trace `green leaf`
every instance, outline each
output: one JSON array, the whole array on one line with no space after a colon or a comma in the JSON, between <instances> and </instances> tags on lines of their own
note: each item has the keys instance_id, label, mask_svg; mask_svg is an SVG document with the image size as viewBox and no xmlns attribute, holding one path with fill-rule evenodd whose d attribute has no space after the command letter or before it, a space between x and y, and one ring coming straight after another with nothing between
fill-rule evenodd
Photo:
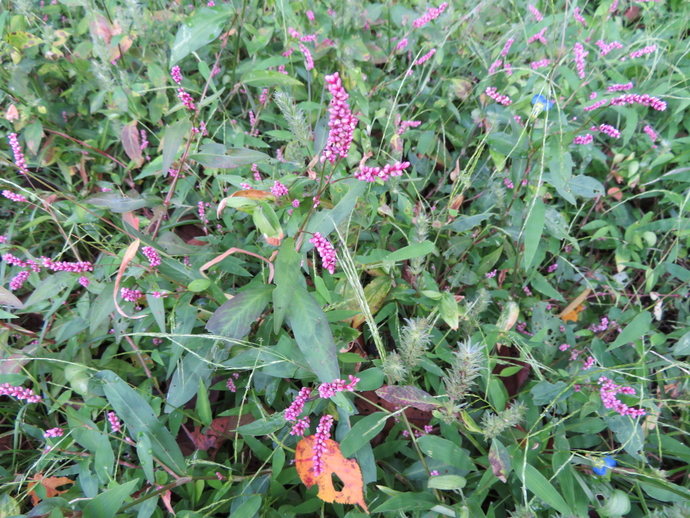
<instances>
[{"instance_id":1,"label":"green leaf","mask_svg":"<svg viewBox=\"0 0 690 518\"><path fill-rule=\"evenodd\" d=\"M208 361L213 355L213 347L207 346L199 351L195 350L195 354L187 354L177 366L170 382L167 395L165 412L168 413L188 402L197 392L200 381L207 383L211 376L212 370Z\"/></svg>"},{"instance_id":2,"label":"green leaf","mask_svg":"<svg viewBox=\"0 0 690 518\"><path fill-rule=\"evenodd\" d=\"M491 465L493 473L500 480L505 483L507 482L507 478L511 470L511 458L505 446L497 439L493 439L489 454L489 461Z\"/></svg>"},{"instance_id":3,"label":"green leaf","mask_svg":"<svg viewBox=\"0 0 690 518\"><path fill-rule=\"evenodd\" d=\"M278 334L284 320L288 305L301 276L300 271L301 255L295 251L295 243L293 238L287 238L282 244L278 254L275 260L275 276L276 288L273 292L273 306L274 332Z\"/></svg>"},{"instance_id":4,"label":"green leaf","mask_svg":"<svg viewBox=\"0 0 690 518\"><path fill-rule=\"evenodd\" d=\"M169 67L173 66L178 62L193 52L215 40L221 33L226 20L233 14L231 4L225 4L220 13L218 9L213 9L205 7L199 9L182 24L178 30L175 40L172 46Z\"/></svg>"},{"instance_id":5,"label":"green leaf","mask_svg":"<svg viewBox=\"0 0 690 518\"><path fill-rule=\"evenodd\" d=\"M557 290L553 288L549 282L544 276L537 272L534 272L531 282L532 287L548 297L565 302L565 300L562 296Z\"/></svg>"},{"instance_id":6,"label":"green leaf","mask_svg":"<svg viewBox=\"0 0 690 518\"><path fill-rule=\"evenodd\" d=\"M467 453L451 441L434 435L426 435L417 440L422 452L434 459L462 470L474 471L475 467Z\"/></svg>"},{"instance_id":7,"label":"green leaf","mask_svg":"<svg viewBox=\"0 0 690 518\"><path fill-rule=\"evenodd\" d=\"M82 518L113 518L117 513L126 498L132 494L139 480L135 479L106 491L100 494L88 502L84 508L82 514Z\"/></svg>"},{"instance_id":8,"label":"green leaf","mask_svg":"<svg viewBox=\"0 0 690 518\"><path fill-rule=\"evenodd\" d=\"M145 198L131 198L122 196L113 191L114 192L106 192L97 194L86 199L84 202L93 205L106 208L115 213L122 213L134 211L146 207L149 202L149 200Z\"/></svg>"},{"instance_id":9,"label":"green leaf","mask_svg":"<svg viewBox=\"0 0 690 518\"><path fill-rule=\"evenodd\" d=\"M361 448L375 437L382 430L386 423L388 417L385 412L376 412L367 416L360 420L350 429L341 442L340 447L342 455L347 458L351 457Z\"/></svg>"},{"instance_id":10,"label":"green leaf","mask_svg":"<svg viewBox=\"0 0 690 518\"><path fill-rule=\"evenodd\" d=\"M148 433L152 440L153 455L162 463L180 475L185 473L186 467L184 458L176 441L168 429L161 425L154 413L150 405L125 382L112 371L105 370L96 374L93 378L102 380L102 387L106 397L116 413L127 425L133 437L137 437L140 432Z\"/></svg>"},{"instance_id":11,"label":"green leaf","mask_svg":"<svg viewBox=\"0 0 690 518\"><path fill-rule=\"evenodd\" d=\"M191 122L186 119L177 122L169 126L165 130L164 141L162 155L162 166L161 168L163 176L167 174L174 161L176 156L182 145L185 137L191 130Z\"/></svg>"},{"instance_id":12,"label":"green leaf","mask_svg":"<svg viewBox=\"0 0 690 518\"><path fill-rule=\"evenodd\" d=\"M417 510L428 510L432 508L438 503L431 493L424 493L403 493L395 495L389 498L383 496L384 502L371 511L371 514L386 512L402 511L406 513Z\"/></svg>"},{"instance_id":13,"label":"green leaf","mask_svg":"<svg viewBox=\"0 0 690 518\"><path fill-rule=\"evenodd\" d=\"M140 432L137 438L137 444L136 446L139 463L143 469L147 479L151 484L155 483L155 478L153 466L153 451L150 437L144 432Z\"/></svg>"},{"instance_id":14,"label":"green leaf","mask_svg":"<svg viewBox=\"0 0 690 518\"><path fill-rule=\"evenodd\" d=\"M287 321L293 331L295 339L300 349L305 356L309 365L321 382L331 382L340 376L340 372L337 357L337 351L328 321L321 308L308 291L303 286L296 286L293 299L289 305L286 315Z\"/></svg>"},{"instance_id":15,"label":"green leaf","mask_svg":"<svg viewBox=\"0 0 690 518\"><path fill-rule=\"evenodd\" d=\"M261 496L257 494L252 495L245 501L236 509L231 513L232 518L253 518L260 508L261 508L262 500Z\"/></svg>"},{"instance_id":16,"label":"green leaf","mask_svg":"<svg viewBox=\"0 0 690 518\"><path fill-rule=\"evenodd\" d=\"M260 284L249 288L236 295L217 309L209 320L206 327L209 332L237 340L244 338L249 332L252 324L263 312L270 299L274 286Z\"/></svg>"},{"instance_id":17,"label":"green leaf","mask_svg":"<svg viewBox=\"0 0 690 518\"><path fill-rule=\"evenodd\" d=\"M257 227L263 234L269 238L275 238L280 239L284 236L280 223L276 214L272 207L267 203L263 201L258 201L256 209L253 211L252 216L254 222Z\"/></svg>"},{"instance_id":18,"label":"green leaf","mask_svg":"<svg viewBox=\"0 0 690 518\"><path fill-rule=\"evenodd\" d=\"M200 378L197 392L196 411L202 424L206 426L210 426L213 419L208 393L206 386L203 379Z\"/></svg>"},{"instance_id":19,"label":"green leaf","mask_svg":"<svg viewBox=\"0 0 690 518\"><path fill-rule=\"evenodd\" d=\"M556 146L552 151L554 155L559 157L549 161L550 175L550 182L556 189L559 194L567 201L574 205L577 203L570 190L568 183L571 180L573 165L572 157L570 153L561 153L560 148Z\"/></svg>"},{"instance_id":20,"label":"green leaf","mask_svg":"<svg viewBox=\"0 0 690 518\"><path fill-rule=\"evenodd\" d=\"M207 143L202 146L200 152L195 154L191 154L190 158L198 162L206 167L218 169L232 169L246 165L263 161L271 158L263 153L252 149L244 148L226 148L224 145L216 143Z\"/></svg>"},{"instance_id":21,"label":"green leaf","mask_svg":"<svg viewBox=\"0 0 690 518\"><path fill-rule=\"evenodd\" d=\"M187 287L189 291L196 293L204 292L211 284L210 279L203 278L201 279L196 279L190 282Z\"/></svg>"},{"instance_id":22,"label":"green leaf","mask_svg":"<svg viewBox=\"0 0 690 518\"><path fill-rule=\"evenodd\" d=\"M254 436L261 436L273 433L279 430L285 426L286 421L282 412L276 413L245 425L240 426L237 430L240 434Z\"/></svg>"},{"instance_id":23,"label":"green leaf","mask_svg":"<svg viewBox=\"0 0 690 518\"><path fill-rule=\"evenodd\" d=\"M58 296L61 291L66 287L71 288L76 283L78 278L72 273L61 271L47 277L41 282L30 296L24 303L25 307L30 307L47 299L51 299Z\"/></svg>"},{"instance_id":24,"label":"green leaf","mask_svg":"<svg viewBox=\"0 0 690 518\"><path fill-rule=\"evenodd\" d=\"M568 186L573 194L585 198L593 198L603 196L605 192L603 184L594 178L583 175L579 175L569 179Z\"/></svg>"},{"instance_id":25,"label":"green leaf","mask_svg":"<svg viewBox=\"0 0 690 518\"><path fill-rule=\"evenodd\" d=\"M451 225L452 229L456 232L461 233L468 231L477 226L495 214L491 213L484 213L471 216L462 216L455 220Z\"/></svg>"},{"instance_id":26,"label":"green leaf","mask_svg":"<svg viewBox=\"0 0 690 518\"><path fill-rule=\"evenodd\" d=\"M610 344L607 350L612 350L640 338L650 331L650 326L652 319L652 314L647 311L642 311L627 325L612 344Z\"/></svg>"},{"instance_id":27,"label":"green leaf","mask_svg":"<svg viewBox=\"0 0 690 518\"><path fill-rule=\"evenodd\" d=\"M453 490L462 489L466 484L466 480L464 477L457 475L437 475L429 478L428 483L428 487L443 490Z\"/></svg>"},{"instance_id":28,"label":"green leaf","mask_svg":"<svg viewBox=\"0 0 690 518\"><path fill-rule=\"evenodd\" d=\"M535 468L531 464L526 464L523 472L521 465L517 472L522 481L529 490L536 496L541 499L559 512L566 516L572 515L572 511L563 498L549 481Z\"/></svg>"},{"instance_id":29,"label":"green leaf","mask_svg":"<svg viewBox=\"0 0 690 518\"><path fill-rule=\"evenodd\" d=\"M357 256L356 260L361 264L372 264L382 262L397 262L425 256L434 251L435 246L432 242L428 241L409 245L393 252L388 252L384 250L374 250L367 256Z\"/></svg>"},{"instance_id":30,"label":"green leaf","mask_svg":"<svg viewBox=\"0 0 690 518\"><path fill-rule=\"evenodd\" d=\"M524 270L529 271L540 243L545 223L545 207L541 197L534 197L534 203L531 207L525 223L524 234Z\"/></svg>"},{"instance_id":31,"label":"green leaf","mask_svg":"<svg viewBox=\"0 0 690 518\"><path fill-rule=\"evenodd\" d=\"M376 390L376 394L387 402L401 406L409 406L420 410L429 412L434 410L440 405L432 395L414 386L401 386L389 385Z\"/></svg>"},{"instance_id":32,"label":"green leaf","mask_svg":"<svg viewBox=\"0 0 690 518\"><path fill-rule=\"evenodd\" d=\"M157 298L147 293L146 298L150 310L161 332L164 333L166 332L165 321L165 313L164 302L162 298Z\"/></svg>"},{"instance_id":33,"label":"green leaf","mask_svg":"<svg viewBox=\"0 0 690 518\"><path fill-rule=\"evenodd\" d=\"M41 140L44 135L43 131L43 127L39 119L35 123L29 124L26 128L24 132L24 137L28 148L33 155L38 154L39 149Z\"/></svg>"},{"instance_id":34,"label":"green leaf","mask_svg":"<svg viewBox=\"0 0 690 518\"><path fill-rule=\"evenodd\" d=\"M445 291L441 295L441 300L439 306L439 312L444 321L451 329L456 330L458 329L459 321L459 310L457 302L453 294Z\"/></svg>"},{"instance_id":35,"label":"green leaf","mask_svg":"<svg viewBox=\"0 0 690 518\"><path fill-rule=\"evenodd\" d=\"M303 84L300 81L288 75L276 71L260 70L256 70L254 69L244 74L240 81L246 85L263 88L265 87L280 86L299 86Z\"/></svg>"}]
</instances>

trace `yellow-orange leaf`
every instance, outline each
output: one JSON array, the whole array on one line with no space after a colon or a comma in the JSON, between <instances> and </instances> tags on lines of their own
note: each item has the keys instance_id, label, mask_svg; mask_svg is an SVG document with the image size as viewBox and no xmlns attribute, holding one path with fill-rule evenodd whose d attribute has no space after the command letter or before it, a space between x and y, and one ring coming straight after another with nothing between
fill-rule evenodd
<instances>
[{"instance_id":1,"label":"yellow-orange leaf","mask_svg":"<svg viewBox=\"0 0 690 518\"><path fill-rule=\"evenodd\" d=\"M324 471L318 476L314 474L314 467L313 463L315 436L311 435L303 439L297 444L295 456L296 468L302 482L309 488L317 483L319 491L317 496L325 502L333 503L358 504L368 513L368 509L363 494L363 481L361 471L356 460L345 459L341 453L339 444L329 438L326 442L326 451L323 457ZM342 491L335 491L332 480L332 474L336 474L343 483Z\"/></svg>"},{"instance_id":2,"label":"yellow-orange leaf","mask_svg":"<svg viewBox=\"0 0 690 518\"><path fill-rule=\"evenodd\" d=\"M275 199L275 195L274 195L269 191L260 190L252 189L248 189L235 192L229 197L242 197L254 200L271 200Z\"/></svg>"},{"instance_id":3,"label":"yellow-orange leaf","mask_svg":"<svg viewBox=\"0 0 690 518\"><path fill-rule=\"evenodd\" d=\"M31 480L35 481L28 484L29 494L31 497L32 503L35 507L42 499L32 489L37 483L45 488L46 498L51 498L67 492L67 490L61 491L57 490L58 487L68 484L72 484L75 482L66 477L50 477L44 478L41 473L37 473Z\"/></svg>"},{"instance_id":4,"label":"yellow-orange leaf","mask_svg":"<svg viewBox=\"0 0 690 518\"><path fill-rule=\"evenodd\" d=\"M567 313L561 317L564 322L572 321L573 322L577 322L579 317L579 313L585 309L584 305L580 304Z\"/></svg>"}]
</instances>

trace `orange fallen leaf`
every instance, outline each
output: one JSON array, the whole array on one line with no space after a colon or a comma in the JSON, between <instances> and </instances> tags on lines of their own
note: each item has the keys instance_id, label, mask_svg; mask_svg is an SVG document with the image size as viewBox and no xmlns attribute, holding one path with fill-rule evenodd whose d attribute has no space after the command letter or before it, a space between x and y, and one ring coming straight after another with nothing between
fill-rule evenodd
<instances>
[{"instance_id":1,"label":"orange fallen leaf","mask_svg":"<svg viewBox=\"0 0 690 518\"><path fill-rule=\"evenodd\" d=\"M331 439L326 440L326 452L323 456L324 471L318 476L314 474L314 467L313 463L315 436L311 435L303 439L297 444L295 456L296 468L302 482L310 489L316 483L319 488L318 497L326 502L333 503L358 504L368 513L368 509L363 494L363 481L361 471L356 460L345 459L341 453L339 444ZM343 483L342 491L336 491L333 485L332 474L336 474Z\"/></svg>"},{"instance_id":2,"label":"orange fallen leaf","mask_svg":"<svg viewBox=\"0 0 690 518\"><path fill-rule=\"evenodd\" d=\"M32 488L38 484L39 484L45 488L46 498L51 498L67 492L67 490L61 491L57 490L58 487L68 484L72 484L75 482L66 477L50 477L44 478L41 473L38 473L31 479L35 482L29 482L28 486L29 494L31 497L32 503L35 507L42 499L38 496Z\"/></svg>"},{"instance_id":3,"label":"orange fallen leaf","mask_svg":"<svg viewBox=\"0 0 690 518\"><path fill-rule=\"evenodd\" d=\"M565 314L561 317L564 322L570 321L575 322L577 322L579 317L579 313L583 311L586 307L584 305L580 304L569 312Z\"/></svg>"},{"instance_id":4,"label":"orange fallen leaf","mask_svg":"<svg viewBox=\"0 0 690 518\"><path fill-rule=\"evenodd\" d=\"M592 290L590 288L586 288L583 292L578 295L558 316L565 322L570 321L577 322L578 318L580 312L586 308L582 304L586 299L589 294Z\"/></svg>"}]
</instances>

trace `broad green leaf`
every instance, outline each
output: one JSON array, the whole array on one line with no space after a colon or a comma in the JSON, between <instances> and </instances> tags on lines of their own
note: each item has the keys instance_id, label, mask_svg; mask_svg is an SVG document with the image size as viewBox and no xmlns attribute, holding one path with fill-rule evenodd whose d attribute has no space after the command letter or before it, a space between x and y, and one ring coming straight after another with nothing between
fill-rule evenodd
<instances>
[{"instance_id":1,"label":"broad green leaf","mask_svg":"<svg viewBox=\"0 0 690 518\"><path fill-rule=\"evenodd\" d=\"M456 232L461 233L468 231L477 226L495 214L491 213L484 213L471 216L461 216L457 219L450 225L452 229Z\"/></svg>"},{"instance_id":2,"label":"broad green leaf","mask_svg":"<svg viewBox=\"0 0 690 518\"><path fill-rule=\"evenodd\" d=\"M44 135L43 131L43 127L39 119L33 123L28 125L24 131L24 136L27 146L33 155L38 154L39 149L41 140Z\"/></svg>"},{"instance_id":3,"label":"broad green leaf","mask_svg":"<svg viewBox=\"0 0 690 518\"><path fill-rule=\"evenodd\" d=\"M116 413L127 425L133 437L137 437L140 432L148 433L152 442L153 455L162 463L180 475L184 474L186 469L184 458L176 441L168 429L161 425L149 404L124 381L114 373L108 370L97 373L94 377L103 381L102 387L106 397Z\"/></svg>"},{"instance_id":4,"label":"broad green leaf","mask_svg":"<svg viewBox=\"0 0 690 518\"><path fill-rule=\"evenodd\" d=\"M272 207L267 203L263 201L259 201L255 210L253 211L252 216L254 222L258 229L268 238L281 239L284 235L280 223L276 214Z\"/></svg>"},{"instance_id":5,"label":"broad green leaf","mask_svg":"<svg viewBox=\"0 0 690 518\"><path fill-rule=\"evenodd\" d=\"M527 488L536 496L541 499L559 512L566 516L570 516L572 511L563 498L549 481L535 468L531 464L526 464L523 472L522 465L516 469L519 476Z\"/></svg>"},{"instance_id":6,"label":"broad green leaf","mask_svg":"<svg viewBox=\"0 0 690 518\"><path fill-rule=\"evenodd\" d=\"M565 302L565 300L559 292L554 288L553 288L549 282L544 276L537 272L534 272L531 282L532 287L548 297Z\"/></svg>"},{"instance_id":7,"label":"broad green leaf","mask_svg":"<svg viewBox=\"0 0 690 518\"><path fill-rule=\"evenodd\" d=\"M262 70L256 70L254 69L244 74L241 79L241 82L247 85L257 87L288 86L299 86L303 84L300 81L288 75L276 71Z\"/></svg>"},{"instance_id":8,"label":"broad green leaf","mask_svg":"<svg viewBox=\"0 0 690 518\"><path fill-rule=\"evenodd\" d=\"M577 175L579 176L572 177L567 184L570 190L574 195L589 199L605 195L605 190L603 184L597 180L591 177L583 175Z\"/></svg>"},{"instance_id":9,"label":"broad green leaf","mask_svg":"<svg viewBox=\"0 0 690 518\"><path fill-rule=\"evenodd\" d=\"M372 514L377 513L401 511L407 513L417 510L428 510L434 507L438 502L431 493L425 492L423 493L403 493L388 497L382 495L382 503L370 512Z\"/></svg>"},{"instance_id":10,"label":"broad green leaf","mask_svg":"<svg viewBox=\"0 0 690 518\"><path fill-rule=\"evenodd\" d=\"M616 414L604 418L609 428L615 435L617 440L623 447L627 453L636 458L641 459L639 454L644 447L644 439L645 435L638 419L634 420L627 416Z\"/></svg>"},{"instance_id":11,"label":"broad green leaf","mask_svg":"<svg viewBox=\"0 0 690 518\"><path fill-rule=\"evenodd\" d=\"M568 392L566 383L562 381L559 381L554 384L547 381L541 381L533 387L530 392L535 405L542 405L562 400Z\"/></svg>"},{"instance_id":12,"label":"broad green leaf","mask_svg":"<svg viewBox=\"0 0 690 518\"><path fill-rule=\"evenodd\" d=\"M462 470L474 471L476 469L474 465L466 452L449 440L433 435L426 435L418 439L418 443L423 453L434 459Z\"/></svg>"},{"instance_id":13,"label":"broad green leaf","mask_svg":"<svg viewBox=\"0 0 690 518\"><path fill-rule=\"evenodd\" d=\"M386 423L388 417L385 412L376 412L363 418L356 423L345 436L341 442L340 447L342 455L346 458L348 458L355 454L358 450L374 438L382 430Z\"/></svg>"},{"instance_id":14,"label":"broad green leaf","mask_svg":"<svg viewBox=\"0 0 690 518\"><path fill-rule=\"evenodd\" d=\"M236 295L217 309L209 320L206 327L209 332L237 340L244 338L249 333L252 324L263 312L270 299L274 286L260 284L249 288Z\"/></svg>"},{"instance_id":15,"label":"broad green leaf","mask_svg":"<svg viewBox=\"0 0 690 518\"><path fill-rule=\"evenodd\" d=\"M308 291L303 286L296 286L293 299L288 307L286 318L293 331L295 339L300 349L305 356L309 365L321 382L331 382L340 376L340 372L337 357L337 351L328 321L321 308Z\"/></svg>"},{"instance_id":16,"label":"broad green leaf","mask_svg":"<svg viewBox=\"0 0 690 518\"><path fill-rule=\"evenodd\" d=\"M212 369L209 364L209 360L212 356L213 346L206 345L199 350L195 350L195 354L187 354L179 364L173 375L169 385L167 397L165 412L169 413L185 404L196 395L200 381L206 383L210 380Z\"/></svg>"},{"instance_id":17,"label":"broad green leaf","mask_svg":"<svg viewBox=\"0 0 690 518\"><path fill-rule=\"evenodd\" d=\"M169 66L171 67L191 53L215 40L221 33L226 20L233 14L231 4L221 4L221 9L213 9L205 7L200 8L179 27L175 40L172 46Z\"/></svg>"},{"instance_id":18,"label":"broad green leaf","mask_svg":"<svg viewBox=\"0 0 690 518\"><path fill-rule=\"evenodd\" d=\"M196 405L196 411L200 420L204 426L210 426L213 419L210 402L207 389L203 379L200 379L198 387Z\"/></svg>"},{"instance_id":19,"label":"broad green leaf","mask_svg":"<svg viewBox=\"0 0 690 518\"><path fill-rule=\"evenodd\" d=\"M115 213L122 213L134 211L145 207L149 204L150 200L146 198L131 198L122 196L116 192L106 192L97 194L86 199L84 202L93 205L106 208Z\"/></svg>"},{"instance_id":20,"label":"broad green leaf","mask_svg":"<svg viewBox=\"0 0 690 518\"><path fill-rule=\"evenodd\" d=\"M428 483L428 487L443 490L453 490L462 489L466 484L466 480L464 477L457 475L439 475L430 477Z\"/></svg>"},{"instance_id":21,"label":"broad green leaf","mask_svg":"<svg viewBox=\"0 0 690 518\"><path fill-rule=\"evenodd\" d=\"M150 437L144 432L140 432L137 438L137 444L136 446L139 463L142 467L149 483L155 483L155 479L153 461L153 451Z\"/></svg>"},{"instance_id":22,"label":"broad green leaf","mask_svg":"<svg viewBox=\"0 0 690 518\"><path fill-rule=\"evenodd\" d=\"M159 329L162 333L166 333L165 320L165 313L164 302L162 298L157 298L147 293L146 298L150 310L157 324Z\"/></svg>"},{"instance_id":23,"label":"broad green leaf","mask_svg":"<svg viewBox=\"0 0 690 518\"><path fill-rule=\"evenodd\" d=\"M287 309L289 303L293 295L295 287L299 284L301 256L295 249L295 243L293 238L287 238L284 241L275 260L275 281L277 286L273 292L273 308L274 332L278 334L283 322Z\"/></svg>"},{"instance_id":24,"label":"broad green leaf","mask_svg":"<svg viewBox=\"0 0 690 518\"><path fill-rule=\"evenodd\" d=\"M207 143L202 146L199 153L191 154L190 158L198 162L206 167L218 169L231 169L263 161L271 158L263 153L252 149L244 148L226 148L224 145L216 143Z\"/></svg>"},{"instance_id":25,"label":"broad green leaf","mask_svg":"<svg viewBox=\"0 0 690 518\"><path fill-rule=\"evenodd\" d=\"M677 342L673 348L672 351L675 356L684 356L690 354L690 331L679 338Z\"/></svg>"},{"instance_id":26,"label":"broad green leaf","mask_svg":"<svg viewBox=\"0 0 690 518\"><path fill-rule=\"evenodd\" d=\"M376 394L387 402L400 406L409 406L420 410L429 412L434 410L440 405L432 395L414 386L403 386L389 385L376 390Z\"/></svg>"},{"instance_id":27,"label":"broad green leaf","mask_svg":"<svg viewBox=\"0 0 690 518\"><path fill-rule=\"evenodd\" d=\"M392 278L388 276L375 277L364 289L364 295L370 311L371 315L376 315L381 308L392 286ZM366 320L365 316L360 312L352 319L352 327L357 328ZM352 309L359 308L359 304L355 299L351 299L350 303L347 307Z\"/></svg>"},{"instance_id":28,"label":"broad green leaf","mask_svg":"<svg viewBox=\"0 0 690 518\"><path fill-rule=\"evenodd\" d=\"M459 308L454 295L449 292L444 291L442 294L440 303L438 307L440 315L444 321L451 329L456 330L458 329L459 321Z\"/></svg>"},{"instance_id":29,"label":"broad green leaf","mask_svg":"<svg viewBox=\"0 0 690 518\"><path fill-rule=\"evenodd\" d=\"M231 513L232 518L253 518L258 511L261 507L262 501L262 497L257 494L252 495L245 501L236 509Z\"/></svg>"},{"instance_id":30,"label":"broad green leaf","mask_svg":"<svg viewBox=\"0 0 690 518\"><path fill-rule=\"evenodd\" d=\"M372 264L382 262L399 262L419 257L423 257L434 251L435 247L433 243L428 240L423 242L409 245L393 252L389 252L384 250L375 250L366 256L357 256L357 261L361 264Z\"/></svg>"},{"instance_id":31,"label":"broad green leaf","mask_svg":"<svg viewBox=\"0 0 690 518\"><path fill-rule=\"evenodd\" d=\"M603 506L601 500L597 500L597 505L596 510L599 515L603 517L619 518L628 514L631 509L631 504L630 499L626 493L618 489L612 491L610 496L603 501Z\"/></svg>"},{"instance_id":32,"label":"broad green leaf","mask_svg":"<svg viewBox=\"0 0 690 518\"><path fill-rule=\"evenodd\" d=\"M163 175L167 175L174 161L176 156L182 145L185 137L190 131L192 126L189 120L185 119L177 122L165 128L162 156L162 164L161 169Z\"/></svg>"},{"instance_id":33,"label":"broad green leaf","mask_svg":"<svg viewBox=\"0 0 690 518\"><path fill-rule=\"evenodd\" d=\"M615 349L628 343L640 338L650 331L650 326L652 319L652 314L647 311L642 311L626 326L613 343L609 345L608 350Z\"/></svg>"},{"instance_id":34,"label":"broad green leaf","mask_svg":"<svg viewBox=\"0 0 690 518\"><path fill-rule=\"evenodd\" d=\"M237 430L240 434L254 436L264 436L276 432L285 426L286 421L282 412L276 413L245 425L240 426Z\"/></svg>"},{"instance_id":35,"label":"broad green leaf","mask_svg":"<svg viewBox=\"0 0 690 518\"><path fill-rule=\"evenodd\" d=\"M40 282L38 286L24 303L25 307L29 307L45 300L57 297L62 290L67 287L71 289L77 281L78 277L69 272L60 271L50 275Z\"/></svg>"},{"instance_id":36,"label":"broad green leaf","mask_svg":"<svg viewBox=\"0 0 690 518\"><path fill-rule=\"evenodd\" d=\"M84 508L82 514L82 518L113 518L117 513L126 498L132 494L139 480L135 479L106 491L100 494L88 502Z\"/></svg>"},{"instance_id":37,"label":"broad green leaf","mask_svg":"<svg viewBox=\"0 0 690 518\"><path fill-rule=\"evenodd\" d=\"M559 194L567 201L574 205L576 204L576 200L571 192L568 184L572 175L573 163L571 153L561 153L560 148L556 145L553 151L555 158L549 162L550 176L550 182L556 189Z\"/></svg>"},{"instance_id":38,"label":"broad green leaf","mask_svg":"<svg viewBox=\"0 0 690 518\"><path fill-rule=\"evenodd\" d=\"M537 251L543 233L545 221L545 207L541 197L534 197L534 203L529 206L528 211L527 219L525 223L524 234L524 261L523 266L526 271L529 271Z\"/></svg>"}]
</instances>

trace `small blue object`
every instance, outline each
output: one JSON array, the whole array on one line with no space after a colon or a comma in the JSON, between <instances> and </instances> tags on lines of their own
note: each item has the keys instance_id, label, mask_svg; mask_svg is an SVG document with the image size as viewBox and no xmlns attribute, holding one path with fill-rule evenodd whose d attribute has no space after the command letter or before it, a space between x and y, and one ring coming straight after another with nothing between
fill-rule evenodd
<instances>
[{"instance_id":1,"label":"small blue object","mask_svg":"<svg viewBox=\"0 0 690 518\"><path fill-rule=\"evenodd\" d=\"M532 99L531 104L540 109L546 111L550 110L554 103L553 101L547 100L544 96L540 94L535 94Z\"/></svg>"},{"instance_id":2,"label":"small blue object","mask_svg":"<svg viewBox=\"0 0 690 518\"><path fill-rule=\"evenodd\" d=\"M607 470L616 466L617 462L612 457L606 456L602 460L596 461L597 465L593 466L592 469L595 474L602 476L606 474Z\"/></svg>"}]
</instances>

